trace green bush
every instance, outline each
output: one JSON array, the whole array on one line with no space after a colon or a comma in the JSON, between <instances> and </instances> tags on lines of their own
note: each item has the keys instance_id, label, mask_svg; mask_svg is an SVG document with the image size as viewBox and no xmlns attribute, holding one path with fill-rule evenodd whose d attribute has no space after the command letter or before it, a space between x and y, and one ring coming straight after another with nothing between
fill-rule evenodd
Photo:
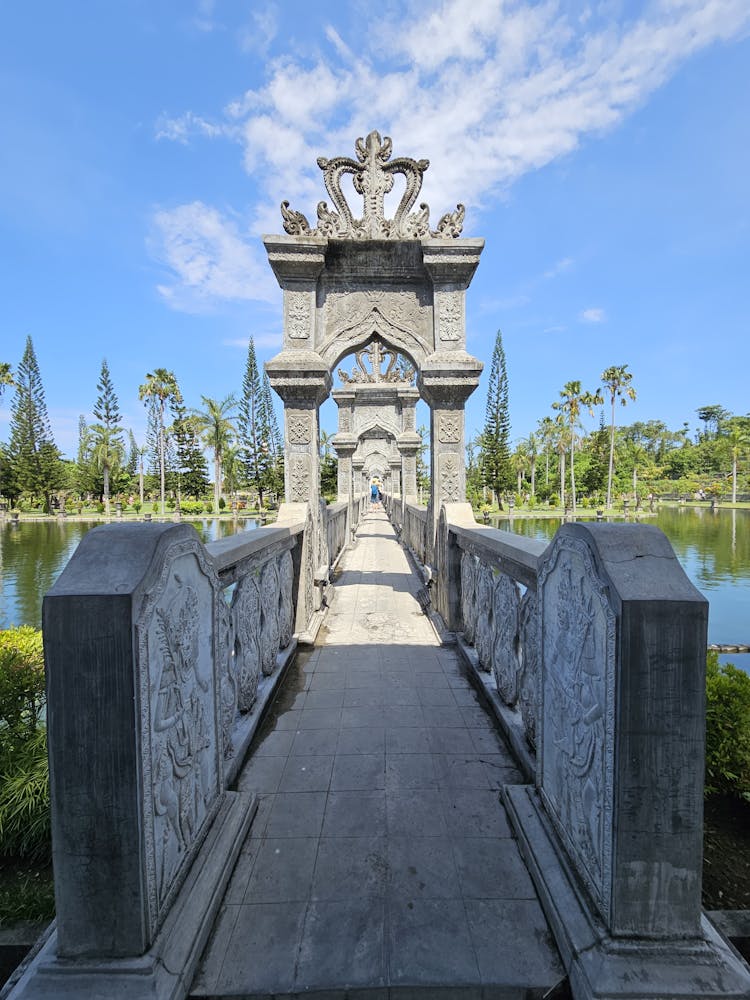
<instances>
[{"instance_id":1,"label":"green bush","mask_svg":"<svg viewBox=\"0 0 750 1000\"><path fill-rule=\"evenodd\" d=\"M220 496L218 504L219 508L220 511L224 511L226 507L226 502L224 497Z\"/></svg>"},{"instance_id":2,"label":"green bush","mask_svg":"<svg viewBox=\"0 0 750 1000\"><path fill-rule=\"evenodd\" d=\"M209 514L213 514L213 504L210 502L206 502L204 505L205 512Z\"/></svg>"},{"instance_id":3,"label":"green bush","mask_svg":"<svg viewBox=\"0 0 750 1000\"><path fill-rule=\"evenodd\" d=\"M194 500L181 500L181 511L183 515L198 515L203 513L204 509L204 505L202 501Z\"/></svg>"},{"instance_id":4,"label":"green bush","mask_svg":"<svg viewBox=\"0 0 750 1000\"><path fill-rule=\"evenodd\" d=\"M31 737L16 746L0 777L0 852L5 855L36 858L47 858L50 853L50 809L48 764L45 726L39 725Z\"/></svg>"},{"instance_id":5,"label":"green bush","mask_svg":"<svg viewBox=\"0 0 750 1000\"><path fill-rule=\"evenodd\" d=\"M706 768L705 794L718 794L738 796L750 801L750 676L732 664L719 664L717 653L710 651L707 658Z\"/></svg>"},{"instance_id":6,"label":"green bush","mask_svg":"<svg viewBox=\"0 0 750 1000\"><path fill-rule=\"evenodd\" d=\"M133 509L137 515L140 512L141 508L141 504L139 500L135 500L132 505Z\"/></svg>"},{"instance_id":7,"label":"green bush","mask_svg":"<svg viewBox=\"0 0 750 1000\"><path fill-rule=\"evenodd\" d=\"M0 631L0 853L4 855L41 857L49 855L49 785L45 726L40 721L45 707L45 684L42 633L29 625Z\"/></svg>"},{"instance_id":8,"label":"green bush","mask_svg":"<svg viewBox=\"0 0 750 1000\"><path fill-rule=\"evenodd\" d=\"M0 631L0 768L4 768L7 759L12 756L17 746L35 734L45 703L45 682L42 632L27 625Z\"/></svg>"}]
</instances>

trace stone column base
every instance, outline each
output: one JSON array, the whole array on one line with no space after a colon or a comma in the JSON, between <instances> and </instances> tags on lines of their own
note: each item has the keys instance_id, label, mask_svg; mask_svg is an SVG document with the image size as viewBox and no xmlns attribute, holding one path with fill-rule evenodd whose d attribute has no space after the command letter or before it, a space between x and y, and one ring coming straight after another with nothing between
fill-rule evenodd
<instances>
[{"instance_id":1,"label":"stone column base","mask_svg":"<svg viewBox=\"0 0 750 1000\"><path fill-rule=\"evenodd\" d=\"M59 960L56 953L57 935L53 933L23 974L6 1000L100 1000L184 1000L189 991L239 853L257 809L257 797L237 792L226 792L218 813L177 897L151 949L143 956L126 959L97 959Z\"/></svg>"},{"instance_id":2,"label":"stone column base","mask_svg":"<svg viewBox=\"0 0 750 1000\"><path fill-rule=\"evenodd\" d=\"M747 1000L750 995L750 968L718 933L704 915L702 922L703 937L686 940L657 940L612 938L579 889L565 858L564 852L535 790L529 786L504 786L503 799L523 856L533 880L568 976L573 997L577 1000L678 1000L686 998Z\"/></svg>"}]
</instances>

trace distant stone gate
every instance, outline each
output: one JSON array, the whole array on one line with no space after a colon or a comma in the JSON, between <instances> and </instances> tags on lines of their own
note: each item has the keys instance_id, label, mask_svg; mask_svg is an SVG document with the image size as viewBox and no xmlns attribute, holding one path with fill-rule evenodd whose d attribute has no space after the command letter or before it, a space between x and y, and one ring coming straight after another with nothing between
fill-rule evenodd
<instances>
[{"instance_id":1,"label":"distant stone gate","mask_svg":"<svg viewBox=\"0 0 750 1000\"><path fill-rule=\"evenodd\" d=\"M434 542L441 503L465 500L464 403L477 386L483 363L466 352L465 297L485 242L461 237L464 206L442 217L434 230L430 228L428 206L423 203L412 213L429 161L403 157L391 159L392 142L375 131L355 142L356 157L318 158L333 208L321 201L317 207L317 224L313 229L304 215L281 202L285 236L266 236L264 240L270 264L283 291L283 350L266 364L270 382L285 403L285 491L287 503L308 503L315 512L319 501L319 407L331 392L333 371L346 355L385 350L404 356L416 371L416 388L394 393L405 422L383 429L396 445L382 456L394 481L396 469L405 495L416 495L416 451L420 441L410 420L418 396L430 407L431 485L429 512L431 546ZM357 451L352 429L340 426L336 447L342 464L338 493L349 497L357 487L353 470L365 471L366 457ZM335 392L341 413L351 410L347 393L353 391L358 406L381 390L366 388L364 382ZM385 196L393 190L395 174L404 175L405 187L392 220L385 217ZM363 197L363 215L356 219L342 188L342 179L349 174L355 192Z\"/></svg>"}]
</instances>

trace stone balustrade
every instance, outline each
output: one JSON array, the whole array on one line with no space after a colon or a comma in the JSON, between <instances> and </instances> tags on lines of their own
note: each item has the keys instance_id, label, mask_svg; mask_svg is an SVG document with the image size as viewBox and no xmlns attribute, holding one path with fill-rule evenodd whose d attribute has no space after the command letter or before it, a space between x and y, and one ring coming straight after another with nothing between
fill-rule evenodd
<instances>
[{"instance_id":1,"label":"stone balustrade","mask_svg":"<svg viewBox=\"0 0 750 1000\"><path fill-rule=\"evenodd\" d=\"M476 524L468 504L448 504L441 509L436 542L436 607L456 636L464 658L488 696L527 773L528 785L503 788L505 803L564 962L575 998L631 996L634 982L641 997L739 996L750 987L750 975L703 915L701 905L705 739L705 661L708 604L689 581L662 531L646 524L563 524L549 545Z\"/></svg>"},{"instance_id":2,"label":"stone balustrade","mask_svg":"<svg viewBox=\"0 0 750 1000\"><path fill-rule=\"evenodd\" d=\"M384 506L391 520L400 532L400 540L415 553L420 562L425 563L429 561L429 529L428 508L409 503L405 499L387 494L383 498Z\"/></svg>"},{"instance_id":3,"label":"stone balustrade","mask_svg":"<svg viewBox=\"0 0 750 1000\"><path fill-rule=\"evenodd\" d=\"M319 507L317 523L308 504L282 505L277 524L203 545L195 529L184 523L105 524L88 532L44 602L43 622L48 690L48 733L57 927L15 996L29 995L134 997L178 995L189 983L255 808L255 798L229 789L263 713L296 649L297 639L320 614L315 595L318 576L328 581L330 565L347 543L347 517L359 518L361 502Z\"/></svg>"}]
</instances>

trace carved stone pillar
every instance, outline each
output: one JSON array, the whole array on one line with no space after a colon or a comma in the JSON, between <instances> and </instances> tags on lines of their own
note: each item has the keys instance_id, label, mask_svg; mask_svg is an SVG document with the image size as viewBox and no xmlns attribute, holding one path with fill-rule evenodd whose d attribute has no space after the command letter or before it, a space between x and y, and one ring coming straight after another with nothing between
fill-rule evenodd
<instances>
[{"instance_id":1,"label":"carved stone pillar","mask_svg":"<svg viewBox=\"0 0 750 1000\"><path fill-rule=\"evenodd\" d=\"M355 493L366 494L366 502L369 502L369 493L365 479L364 468L364 458L355 455L352 459L352 468L353 486Z\"/></svg>"},{"instance_id":2,"label":"carved stone pillar","mask_svg":"<svg viewBox=\"0 0 750 1000\"><path fill-rule=\"evenodd\" d=\"M417 481L417 467L416 460L418 450L421 444L421 438L415 431L401 433L398 439L397 444L401 460L401 476L402 494L405 502L414 504L418 502Z\"/></svg>"},{"instance_id":3,"label":"carved stone pillar","mask_svg":"<svg viewBox=\"0 0 750 1000\"><path fill-rule=\"evenodd\" d=\"M430 407L431 457L431 487L429 507L428 558L434 561L436 531L442 503L462 503L466 498L465 439L465 401L478 385L483 363L463 352L457 356L441 357L435 354L428 358L420 373L419 386L423 397Z\"/></svg>"},{"instance_id":4,"label":"carved stone pillar","mask_svg":"<svg viewBox=\"0 0 750 1000\"><path fill-rule=\"evenodd\" d=\"M390 476L391 492L392 496L401 496L401 459L391 460L389 464L390 468Z\"/></svg>"}]
</instances>

